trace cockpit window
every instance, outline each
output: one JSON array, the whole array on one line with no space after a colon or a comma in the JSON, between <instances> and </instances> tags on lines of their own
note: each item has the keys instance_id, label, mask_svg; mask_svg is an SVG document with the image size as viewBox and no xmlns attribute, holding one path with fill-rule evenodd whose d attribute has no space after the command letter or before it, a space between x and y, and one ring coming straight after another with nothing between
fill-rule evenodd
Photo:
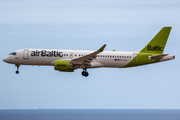
<instances>
[{"instance_id":1,"label":"cockpit window","mask_svg":"<svg viewBox=\"0 0 180 120\"><path fill-rule=\"evenodd\" d=\"M8 55L16 55L16 52L13 52Z\"/></svg>"}]
</instances>

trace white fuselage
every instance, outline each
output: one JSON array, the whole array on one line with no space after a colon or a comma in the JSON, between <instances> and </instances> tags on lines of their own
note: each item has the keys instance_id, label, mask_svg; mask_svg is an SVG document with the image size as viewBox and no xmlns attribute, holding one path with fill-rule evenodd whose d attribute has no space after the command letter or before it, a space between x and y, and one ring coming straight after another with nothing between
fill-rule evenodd
<instances>
[{"instance_id":1,"label":"white fuselage","mask_svg":"<svg viewBox=\"0 0 180 120\"><path fill-rule=\"evenodd\" d=\"M53 66L55 60L66 60L70 61L74 59L79 58L83 56L87 55L95 51L72 50L66 50L48 49L23 49L21 50L14 51L16 52L16 55L9 55L5 58L3 59L7 61L6 62L14 64L29 65L42 65ZM120 68L128 64L138 53L139 52L123 52L109 51L106 51L99 53L95 59L91 62L91 66L89 68L105 67L109 67Z\"/></svg>"}]
</instances>

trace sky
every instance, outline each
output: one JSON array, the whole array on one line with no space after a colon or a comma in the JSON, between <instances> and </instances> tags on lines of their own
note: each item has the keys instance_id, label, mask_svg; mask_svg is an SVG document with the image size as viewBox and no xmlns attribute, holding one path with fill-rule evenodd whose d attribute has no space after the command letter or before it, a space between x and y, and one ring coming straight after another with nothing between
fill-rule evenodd
<instances>
[{"instance_id":1,"label":"sky","mask_svg":"<svg viewBox=\"0 0 180 120\"><path fill-rule=\"evenodd\" d=\"M60 109L180 109L180 77L179 70L180 66L179 62L179 52L180 38L179 34L180 22L180 0L174 0L111 0L59 0L0 0L0 7L0 67L0 109L37 109L43 107L54 107ZM105 51L112 51L114 48L117 51L136 51L141 50L164 26L172 26L172 28L164 53L177 56L174 60L148 65L130 68L107 68L87 69L90 75L86 78L81 75L82 70L79 69L72 73L55 71L53 66L20 66L20 74L15 74L16 68L13 64L9 64L2 61L3 58L15 50L28 48L47 49L86 50L98 50L102 45L107 44Z\"/></svg>"}]
</instances>

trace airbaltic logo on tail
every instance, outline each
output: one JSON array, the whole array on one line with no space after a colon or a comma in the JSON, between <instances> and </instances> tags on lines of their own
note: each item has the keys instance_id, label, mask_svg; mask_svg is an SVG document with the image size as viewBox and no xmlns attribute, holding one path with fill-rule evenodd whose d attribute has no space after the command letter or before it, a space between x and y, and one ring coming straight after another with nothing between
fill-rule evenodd
<instances>
[{"instance_id":1,"label":"airbaltic logo on tail","mask_svg":"<svg viewBox=\"0 0 180 120\"><path fill-rule=\"evenodd\" d=\"M48 51L44 50L40 51L36 50L37 51L31 51L31 56L39 56L46 57L44 56L51 57L63 57L63 52L55 51Z\"/></svg>"},{"instance_id":2,"label":"airbaltic logo on tail","mask_svg":"<svg viewBox=\"0 0 180 120\"><path fill-rule=\"evenodd\" d=\"M147 48L148 51L163 51L163 47L159 46L154 46L148 45Z\"/></svg>"}]
</instances>

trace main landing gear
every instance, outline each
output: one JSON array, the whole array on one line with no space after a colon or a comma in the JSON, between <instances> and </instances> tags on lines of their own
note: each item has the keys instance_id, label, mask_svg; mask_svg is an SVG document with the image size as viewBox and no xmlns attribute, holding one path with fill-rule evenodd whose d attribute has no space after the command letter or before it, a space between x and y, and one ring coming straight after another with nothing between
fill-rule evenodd
<instances>
[{"instance_id":1,"label":"main landing gear","mask_svg":"<svg viewBox=\"0 0 180 120\"><path fill-rule=\"evenodd\" d=\"M16 67L17 65L17 71L14 73L19 74L19 69L20 65L19 64L15 64Z\"/></svg>"},{"instance_id":2,"label":"main landing gear","mask_svg":"<svg viewBox=\"0 0 180 120\"><path fill-rule=\"evenodd\" d=\"M89 74L86 69L83 69L82 73L82 77L83 76L87 77Z\"/></svg>"}]
</instances>

